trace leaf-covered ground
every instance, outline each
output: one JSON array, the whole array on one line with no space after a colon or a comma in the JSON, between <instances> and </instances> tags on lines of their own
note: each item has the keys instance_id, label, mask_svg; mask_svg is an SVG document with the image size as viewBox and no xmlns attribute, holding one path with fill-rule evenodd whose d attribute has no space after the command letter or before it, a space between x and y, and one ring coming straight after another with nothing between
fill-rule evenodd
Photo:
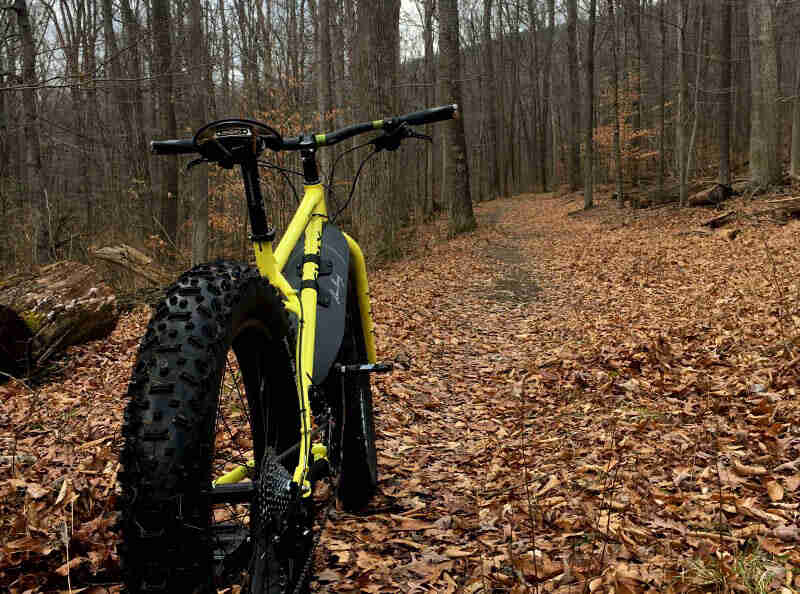
<instances>
[{"instance_id":1,"label":"leaf-covered ground","mask_svg":"<svg viewBox=\"0 0 800 594\"><path fill-rule=\"evenodd\" d=\"M607 206L569 217L580 204L577 196L530 195L479 205L479 231L447 242L434 226L408 240L429 251L378 271L371 277L380 357L397 362L397 372L374 381L381 479L379 495L362 516L331 510L316 558L316 591L437 592L724 591L800 591L800 405L797 394L800 359L800 222L779 226L746 218L712 235L691 232L714 212L665 208L632 213ZM148 311L143 308L123 318L110 339L71 350L57 379L33 388L10 382L0 388L0 588L16 592L65 589L115 590L117 561L111 529L124 388Z\"/></svg>"}]
</instances>

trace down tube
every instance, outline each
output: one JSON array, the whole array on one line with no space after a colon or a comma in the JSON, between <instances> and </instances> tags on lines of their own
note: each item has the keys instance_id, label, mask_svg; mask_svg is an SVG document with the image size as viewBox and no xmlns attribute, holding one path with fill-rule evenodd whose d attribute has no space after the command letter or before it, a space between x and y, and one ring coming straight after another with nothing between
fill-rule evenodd
<instances>
[{"instance_id":1,"label":"down tube","mask_svg":"<svg viewBox=\"0 0 800 594\"><path fill-rule=\"evenodd\" d=\"M313 378L316 332L318 289L317 285L318 267L318 258L304 258L300 294L301 313L296 351L297 371L297 382L299 394L301 443L299 460L292 479L304 490L304 495L310 495L306 479L311 449L311 421L309 396ZM318 200L315 205L305 230L304 255L320 255L323 223L327 216L324 200ZM322 190L317 186L306 187L306 192L310 193L314 190ZM281 266L286 264L278 258Z\"/></svg>"},{"instance_id":2,"label":"down tube","mask_svg":"<svg viewBox=\"0 0 800 594\"><path fill-rule=\"evenodd\" d=\"M356 289L361 317L368 362L371 363L376 363L376 349L374 335L374 325L371 314L371 306L370 302L366 266L362 250L355 240L351 238L348 234L343 233L349 247L351 256L351 271L356 283Z\"/></svg>"}]
</instances>

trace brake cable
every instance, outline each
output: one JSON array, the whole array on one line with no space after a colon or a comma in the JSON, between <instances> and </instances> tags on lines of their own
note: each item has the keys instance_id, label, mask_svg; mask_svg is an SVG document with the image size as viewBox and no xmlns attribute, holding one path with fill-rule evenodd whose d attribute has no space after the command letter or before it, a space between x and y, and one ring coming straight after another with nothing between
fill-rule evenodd
<instances>
[{"instance_id":1,"label":"brake cable","mask_svg":"<svg viewBox=\"0 0 800 594\"><path fill-rule=\"evenodd\" d=\"M372 144L372 139L359 145L352 147L341 153L337 156L332 165L329 177L329 196L337 207L335 214L330 219L331 223L335 221L341 213L348 205L354 193L355 185L361 170L364 164L375 152L371 153L361 164L351 186L349 195L343 206L339 207L334 195L334 191L335 185L334 181L335 170L336 166L343 156L349 153Z\"/></svg>"},{"instance_id":2,"label":"brake cable","mask_svg":"<svg viewBox=\"0 0 800 594\"><path fill-rule=\"evenodd\" d=\"M298 171L282 167L263 160L257 160L258 165L264 168L276 170L280 173L286 182L291 188L293 192L296 203L300 203L299 195L295 186L291 181L288 176L289 173L303 177L303 173Z\"/></svg>"}]
</instances>

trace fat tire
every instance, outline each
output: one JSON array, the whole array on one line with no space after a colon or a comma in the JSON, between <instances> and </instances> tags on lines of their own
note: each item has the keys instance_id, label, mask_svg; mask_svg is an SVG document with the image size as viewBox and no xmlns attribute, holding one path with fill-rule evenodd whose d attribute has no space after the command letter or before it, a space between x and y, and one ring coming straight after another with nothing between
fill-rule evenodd
<instances>
[{"instance_id":1,"label":"fat tire","mask_svg":"<svg viewBox=\"0 0 800 594\"><path fill-rule=\"evenodd\" d=\"M373 406L369 374L346 375L343 382L337 377L336 386L331 386L332 397L337 404L336 409L342 411L342 391L344 391L343 419L339 421L343 426L343 434L341 438L341 453L337 489L337 496L344 509L351 511L359 511L367 505L376 491L378 479ZM367 362L366 347L356 292L351 284L348 294L346 322L342 345L337 359L340 364L361 364Z\"/></svg>"},{"instance_id":2,"label":"fat tire","mask_svg":"<svg viewBox=\"0 0 800 594\"><path fill-rule=\"evenodd\" d=\"M289 322L277 291L248 266L230 261L198 266L182 275L155 310L140 346L128 390L130 400L125 411L123 427L124 442L119 477L120 540L119 551L124 581L128 592L215 592L210 493L221 382L228 364L228 352L234 351L243 380L250 417L252 446L258 467L266 446L281 451L297 442L300 434L291 435L298 419L292 359L293 347ZM297 459L284 462L292 467Z\"/></svg>"}]
</instances>

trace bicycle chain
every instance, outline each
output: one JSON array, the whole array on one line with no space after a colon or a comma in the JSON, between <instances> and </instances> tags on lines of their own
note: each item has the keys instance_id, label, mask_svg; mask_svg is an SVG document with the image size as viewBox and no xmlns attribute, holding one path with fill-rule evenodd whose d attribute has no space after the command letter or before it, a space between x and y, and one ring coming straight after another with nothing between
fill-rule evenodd
<instances>
[{"instance_id":1,"label":"bicycle chain","mask_svg":"<svg viewBox=\"0 0 800 594\"><path fill-rule=\"evenodd\" d=\"M323 529L329 517L330 511L335 503L336 497L329 495L327 505L325 509L324 518L319 530L315 535L303 568L298 580L297 579L293 594L300 594L304 583L309 573L310 569L313 564L314 556L315 551L321 539Z\"/></svg>"}]
</instances>

